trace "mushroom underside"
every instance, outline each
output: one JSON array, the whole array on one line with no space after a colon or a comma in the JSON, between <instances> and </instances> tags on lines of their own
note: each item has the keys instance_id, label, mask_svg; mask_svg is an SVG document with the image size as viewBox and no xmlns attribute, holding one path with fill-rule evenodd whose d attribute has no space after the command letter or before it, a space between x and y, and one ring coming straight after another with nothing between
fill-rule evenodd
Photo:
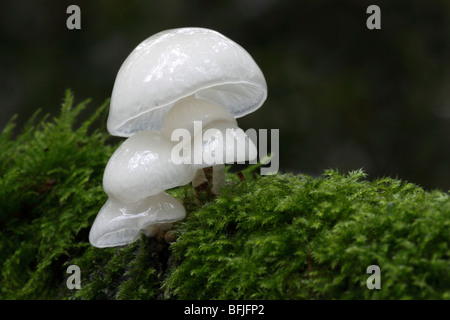
<instances>
[{"instance_id":1,"label":"mushroom underside","mask_svg":"<svg viewBox=\"0 0 450 320\"><path fill-rule=\"evenodd\" d=\"M174 222L183 219L186 214L185 208L178 200L164 192L160 193L137 202L123 202L110 195L107 201L99 212L91 229L89 237L91 244L97 247L110 247L123 245L131 243L137 240L141 233L151 236L155 234L158 228L166 229Z\"/></svg>"}]
</instances>

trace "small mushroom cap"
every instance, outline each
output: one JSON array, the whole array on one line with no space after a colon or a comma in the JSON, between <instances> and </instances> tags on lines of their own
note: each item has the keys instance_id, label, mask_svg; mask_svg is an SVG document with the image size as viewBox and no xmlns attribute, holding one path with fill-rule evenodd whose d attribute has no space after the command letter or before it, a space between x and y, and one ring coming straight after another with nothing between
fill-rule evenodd
<instances>
[{"instance_id":1,"label":"small mushroom cap","mask_svg":"<svg viewBox=\"0 0 450 320\"><path fill-rule=\"evenodd\" d=\"M227 122L216 121L213 122L203 130L203 139L204 141L202 147L203 159L202 164L195 164L196 168L202 168L214 165L237 163L248 161L254 161L257 157L257 149L251 138L240 128L236 125L231 124ZM218 161L211 164L204 160L206 158L215 159ZM223 157L219 159L218 153L220 149L222 156ZM195 150L193 146L191 150ZM206 138L210 138L207 141Z\"/></svg>"},{"instance_id":2,"label":"small mushroom cap","mask_svg":"<svg viewBox=\"0 0 450 320\"><path fill-rule=\"evenodd\" d=\"M168 224L184 218L186 214L185 209L180 202L165 192L162 192L137 202L123 202L110 195L98 214L90 231L89 240L92 245L99 248L119 246L131 243L138 239L141 233L151 236L154 235L151 231L159 226L164 226Z\"/></svg>"},{"instance_id":3,"label":"small mushroom cap","mask_svg":"<svg viewBox=\"0 0 450 320\"><path fill-rule=\"evenodd\" d=\"M170 139L172 134L173 130L180 128L187 129L190 133L192 137L199 132L194 132L194 121L200 121L203 128L208 126L211 123L218 120L226 121L232 124L237 125L236 121L232 114L225 108L211 102L205 100L197 99L193 96L189 96L178 101L169 111L166 115L163 124L161 132L162 135Z\"/></svg>"},{"instance_id":4,"label":"small mushroom cap","mask_svg":"<svg viewBox=\"0 0 450 320\"><path fill-rule=\"evenodd\" d=\"M103 186L106 193L124 202L135 202L150 196L172 188L190 183L195 175L195 169L189 164L174 164L171 159L171 154L174 144L157 132L149 130L137 133L123 142L110 158L104 172L103 181Z\"/></svg>"},{"instance_id":5,"label":"small mushroom cap","mask_svg":"<svg viewBox=\"0 0 450 320\"><path fill-rule=\"evenodd\" d=\"M108 130L112 135L128 137L139 131L151 129L159 131L166 113L181 98L193 95L198 98L210 101L227 108L232 115L237 118L252 112L261 106L267 97L267 85L262 72L251 56L241 46L216 31L202 28L181 28L163 31L152 36L140 43L130 54L121 66L116 78L111 98L110 111L107 123Z\"/></svg>"}]
</instances>

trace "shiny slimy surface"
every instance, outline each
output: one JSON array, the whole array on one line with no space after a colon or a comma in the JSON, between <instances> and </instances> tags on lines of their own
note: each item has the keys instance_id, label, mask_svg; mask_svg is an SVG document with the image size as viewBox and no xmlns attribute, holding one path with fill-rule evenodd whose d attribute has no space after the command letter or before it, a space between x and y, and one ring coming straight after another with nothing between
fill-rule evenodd
<instances>
[{"instance_id":1,"label":"shiny slimy surface","mask_svg":"<svg viewBox=\"0 0 450 320\"><path fill-rule=\"evenodd\" d=\"M171 159L171 154L174 144L157 132L149 130L137 133L123 142L111 157L105 169L103 180L103 186L106 193L124 202L135 202L169 189L190 183L195 175L195 170L191 165L185 164L174 164Z\"/></svg>"},{"instance_id":2,"label":"shiny slimy surface","mask_svg":"<svg viewBox=\"0 0 450 320\"><path fill-rule=\"evenodd\" d=\"M113 90L107 127L112 135L128 137L139 131L150 129L160 131L165 114L179 99L192 95L198 98L213 102L226 108L235 117L241 117L259 108L267 97L267 85L262 72L250 55L237 43L215 31L202 28L181 28L163 31L145 40L134 49L123 63L117 75Z\"/></svg>"},{"instance_id":3,"label":"shiny slimy surface","mask_svg":"<svg viewBox=\"0 0 450 320\"><path fill-rule=\"evenodd\" d=\"M89 240L92 245L100 248L124 245L133 242L138 239L141 233L151 236L154 231L160 226L162 227L172 222L183 219L186 213L184 208L180 202L165 192L160 193L146 198L136 202L123 202L111 195L98 214L90 231Z\"/></svg>"},{"instance_id":4,"label":"shiny slimy surface","mask_svg":"<svg viewBox=\"0 0 450 320\"><path fill-rule=\"evenodd\" d=\"M238 125L232 114L225 108L217 105L213 103L190 96L182 99L171 108L164 119L161 134L170 139L172 134L173 130L180 128L186 129L190 132L191 137L200 132L194 132L194 121L200 121L203 128L208 126L211 123L219 120L227 122L233 125Z\"/></svg>"},{"instance_id":5,"label":"shiny slimy surface","mask_svg":"<svg viewBox=\"0 0 450 320\"><path fill-rule=\"evenodd\" d=\"M198 168L202 168L213 165L228 164L247 161L251 161L257 159L257 149L253 142L238 125L233 116L224 108L210 102L195 98L191 96L180 100L177 104L173 106L167 114L163 122L162 135L170 139L173 130L180 128L188 130L191 137L191 141L182 141L186 144L190 144L191 156L190 155L191 162ZM197 121L201 123L201 126L197 127L193 123ZM217 162L208 161L207 159L215 158ZM196 148L196 144L201 145L201 148Z\"/></svg>"},{"instance_id":6,"label":"shiny slimy surface","mask_svg":"<svg viewBox=\"0 0 450 320\"><path fill-rule=\"evenodd\" d=\"M241 128L228 122L218 121L213 122L203 130L203 143L202 147L203 157L203 163L195 165L198 168L202 168L214 165L237 163L256 160L257 156L257 149L254 143ZM213 159L215 162L211 163Z\"/></svg>"}]
</instances>

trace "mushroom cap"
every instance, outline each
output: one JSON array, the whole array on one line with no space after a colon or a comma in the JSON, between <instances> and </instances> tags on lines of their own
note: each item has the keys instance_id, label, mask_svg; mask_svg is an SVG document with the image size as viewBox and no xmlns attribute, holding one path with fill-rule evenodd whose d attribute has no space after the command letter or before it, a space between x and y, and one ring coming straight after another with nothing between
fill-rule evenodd
<instances>
[{"instance_id":1,"label":"mushroom cap","mask_svg":"<svg viewBox=\"0 0 450 320\"><path fill-rule=\"evenodd\" d=\"M124 245L131 243L138 239L141 233L148 235L151 230L161 225L163 226L184 218L186 214L185 209L179 201L165 192L162 192L137 202L123 202L113 196L109 196L107 201L98 214L90 231L89 240L92 245L100 248Z\"/></svg>"},{"instance_id":2,"label":"mushroom cap","mask_svg":"<svg viewBox=\"0 0 450 320\"><path fill-rule=\"evenodd\" d=\"M170 139L172 134L173 130L180 128L187 129L192 137L199 132L194 132L194 121L199 121L202 123L202 127L206 127L211 123L218 120L226 121L232 124L237 125L236 121L232 114L225 108L208 101L199 99L190 96L179 100L169 111L164 118L161 133L162 135Z\"/></svg>"},{"instance_id":3,"label":"mushroom cap","mask_svg":"<svg viewBox=\"0 0 450 320\"><path fill-rule=\"evenodd\" d=\"M267 85L262 72L248 52L235 42L215 31L202 28L179 28L164 31L156 34L143 41L133 50L121 66L116 78L111 99L107 128L112 135L128 137L139 131L151 129L159 132L166 112L181 98L193 95L198 98L210 101L225 107L237 118L252 112L261 106L267 97Z\"/></svg>"},{"instance_id":4,"label":"mushroom cap","mask_svg":"<svg viewBox=\"0 0 450 320\"><path fill-rule=\"evenodd\" d=\"M197 154L198 159L202 159L202 164L195 162L194 166L197 168L203 168L212 165L221 165L228 163L251 161L257 159L257 150L255 144L237 124L236 120L233 116L227 109L208 101L189 96L178 101L169 111L164 119L161 134L170 140L173 130L180 128L188 130L191 136L191 140L182 142L183 144L190 145L191 154L197 152L195 146L196 140L200 142L202 146L202 154ZM215 158L219 162L210 163L204 162L204 156L209 156L216 155L220 150L222 157ZM196 127L193 123L197 121L201 122L201 126ZM190 159L195 159L195 153ZM208 132L207 137L202 136ZM199 136L199 139L194 139ZM194 181L196 183L198 179Z\"/></svg>"},{"instance_id":5,"label":"mushroom cap","mask_svg":"<svg viewBox=\"0 0 450 320\"><path fill-rule=\"evenodd\" d=\"M201 164L195 164L195 168L202 168L214 165L218 165L234 163L242 163L246 161L252 161L257 159L258 152L254 143L250 137L240 128L236 125L226 122L219 121L211 122L203 131L203 139L202 150L203 160ZM217 161L212 164L205 161L205 156L211 160L214 159ZM222 157L218 158L218 153L220 151ZM212 155L216 155L217 157L212 157Z\"/></svg>"},{"instance_id":6,"label":"mushroom cap","mask_svg":"<svg viewBox=\"0 0 450 320\"><path fill-rule=\"evenodd\" d=\"M171 154L174 144L168 139L163 137L160 133L150 130L140 132L125 140L113 154L109 160L106 166L103 178L103 187L106 193L124 202L135 202L169 189L190 183L195 175L195 169L189 164L176 164L172 162Z\"/></svg>"}]
</instances>

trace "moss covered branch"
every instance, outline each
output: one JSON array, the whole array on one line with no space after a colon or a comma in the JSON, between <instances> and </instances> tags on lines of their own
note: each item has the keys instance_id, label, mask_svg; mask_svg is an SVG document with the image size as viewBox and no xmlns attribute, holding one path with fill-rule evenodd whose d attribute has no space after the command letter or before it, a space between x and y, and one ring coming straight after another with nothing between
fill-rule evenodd
<instances>
[{"instance_id":1,"label":"moss covered branch","mask_svg":"<svg viewBox=\"0 0 450 320\"><path fill-rule=\"evenodd\" d=\"M191 186L169 190L171 194L184 203L188 212L186 220L176 225L177 241L170 245L161 237L148 238L144 236L133 244L119 248L97 249L88 244L88 233L97 213L106 200L102 187L102 175L107 162L117 145L109 143L106 130L89 128L95 121L106 114L108 100L87 120L76 128L77 118L89 101L74 105L74 96L67 92L60 115L53 119L45 117L37 123L38 113L15 138L13 118L0 135L0 298L7 299L328 299L450 299L450 194L442 191L425 191L416 185L396 179L386 178L369 181L361 170L343 174L329 169L320 177L286 174L260 177L251 167L238 174L227 173L228 182L215 200L199 197ZM378 265L381 270L382 290L369 290L366 285L368 265ZM81 268L81 290L69 290L66 285L67 267L74 264Z\"/></svg>"}]
</instances>

